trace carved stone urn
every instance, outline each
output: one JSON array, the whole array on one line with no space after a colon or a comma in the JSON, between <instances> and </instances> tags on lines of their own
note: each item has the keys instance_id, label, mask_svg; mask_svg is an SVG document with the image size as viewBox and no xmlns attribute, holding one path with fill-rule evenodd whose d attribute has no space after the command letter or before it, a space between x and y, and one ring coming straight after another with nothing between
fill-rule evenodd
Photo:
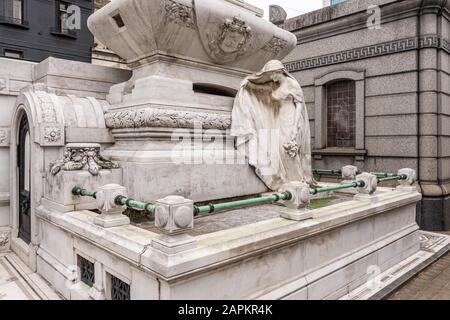
<instances>
[{"instance_id":1,"label":"carved stone urn","mask_svg":"<svg viewBox=\"0 0 450 320\"><path fill-rule=\"evenodd\" d=\"M259 10L250 6L243 1L227 0L115 0L95 13L89 18L88 25L93 34L105 45L133 65L141 65L152 61L155 55L161 55L208 63L224 65L251 71L257 71L267 60L284 58L295 46L296 40L294 35L282 29L276 27L271 23L258 16Z\"/></svg>"},{"instance_id":2,"label":"carved stone urn","mask_svg":"<svg viewBox=\"0 0 450 320\"><path fill-rule=\"evenodd\" d=\"M125 95L141 85L139 80L152 75L161 77L187 80L193 83L207 84L236 89L242 76L249 72L259 70L268 60L284 58L296 45L296 36L261 18L262 11L240 0L115 0L93 14L88 21L88 26L92 33L105 45L127 61L133 71L133 77L124 87L116 88L115 93L125 91ZM121 96L116 94L114 102L122 101Z\"/></svg>"}]
</instances>

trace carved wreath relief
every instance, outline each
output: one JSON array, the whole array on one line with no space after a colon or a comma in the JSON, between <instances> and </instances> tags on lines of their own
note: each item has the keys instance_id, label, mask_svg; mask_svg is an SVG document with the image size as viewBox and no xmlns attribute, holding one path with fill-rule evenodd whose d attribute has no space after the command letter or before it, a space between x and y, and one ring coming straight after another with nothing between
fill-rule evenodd
<instances>
[{"instance_id":1,"label":"carved wreath relief","mask_svg":"<svg viewBox=\"0 0 450 320\"><path fill-rule=\"evenodd\" d=\"M68 145L65 151L62 159L51 162L49 166L51 175L57 175L61 170L66 171L71 171L82 170L87 167L88 171L96 177L99 173L100 169L115 169L120 168L118 164L112 161L106 159L100 155L100 146L70 146Z\"/></svg>"},{"instance_id":2,"label":"carved wreath relief","mask_svg":"<svg viewBox=\"0 0 450 320\"><path fill-rule=\"evenodd\" d=\"M245 53L252 37L252 31L250 27L246 25L246 22L236 17L235 16L232 20L228 18L220 28L219 34L210 35L209 47L212 58L221 62L229 62L234 60Z\"/></svg>"},{"instance_id":3,"label":"carved wreath relief","mask_svg":"<svg viewBox=\"0 0 450 320\"><path fill-rule=\"evenodd\" d=\"M283 49L285 49L288 44L288 42L275 36L263 47L263 50L275 53L275 54L279 54Z\"/></svg>"},{"instance_id":4,"label":"carved wreath relief","mask_svg":"<svg viewBox=\"0 0 450 320\"><path fill-rule=\"evenodd\" d=\"M165 15L168 21L190 28L195 28L194 15L194 9L188 6L179 3L172 0L165 0L165 7L166 13Z\"/></svg>"}]
</instances>

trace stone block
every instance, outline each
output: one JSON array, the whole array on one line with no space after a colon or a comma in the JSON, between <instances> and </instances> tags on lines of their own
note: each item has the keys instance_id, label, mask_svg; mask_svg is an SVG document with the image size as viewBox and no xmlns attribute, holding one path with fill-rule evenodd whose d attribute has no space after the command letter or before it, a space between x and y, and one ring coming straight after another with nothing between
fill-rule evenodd
<instances>
[{"instance_id":1,"label":"stone block","mask_svg":"<svg viewBox=\"0 0 450 320\"><path fill-rule=\"evenodd\" d=\"M180 196L167 196L166 198L155 201L155 226L168 234L180 233L185 232L194 227L194 212L193 201Z\"/></svg>"},{"instance_id":2,"label":"stone block","mask_svg":"<svg viewBox=\"0 0 450 320\"><path fill-rule=\"evenodd\" d=\"M109 170L100 170L99 175L97 176L93 176L87 171L62 171L56 175L47 174L45 189L45 198L58 204L67 207L67 211L73 211L79 206L83 206L84 209L96 209L97 205L94 199L86 197L79 197L72 194L72 187L79 186L87 190L94 191L101 186L108 184L122 184L122 169L113 169Z\"/></svg>"},{"instance_id":3,"label":"stone block","mask_svg":"<svg viewBox=\"0 0 450 320\"><path fill-rule=\"evenodd\" d=\"M121 186L117 184L107 184L109 185L102 186L97 189L96 197L96 201L98 208L102 213L94 218L94 223L101 226L105 228L115 227L130 224L130 218L122 214L125 210L126 206L116 204L116 198L120 196L126 197L127 193L126 188Z\"/></svg>"}]
</instances>

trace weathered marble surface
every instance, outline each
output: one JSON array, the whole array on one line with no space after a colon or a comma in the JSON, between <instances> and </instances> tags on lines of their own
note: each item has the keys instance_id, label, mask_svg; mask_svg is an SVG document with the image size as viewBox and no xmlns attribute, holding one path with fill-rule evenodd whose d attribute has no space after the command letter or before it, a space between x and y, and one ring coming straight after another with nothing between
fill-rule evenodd
<instances>
[{"instance_id":1,"label":"weathered marble surface","mask_svg":"<svg viewBox=\"0 0 450 320\"><path fill-rule=\"evenodd\" d=\"M256 173L269 189L276 191L285 184L295 181L315 185L311 164L311 137L308 114L302 89L296 80L286 70L281 62L276 60L271 60L259 72L248 77L243 81L236 97L232 113L231 136L236 137L236 145L238 152L245 155L248 159L250 165L254 167Z\"/></svg>"}]
</instances>

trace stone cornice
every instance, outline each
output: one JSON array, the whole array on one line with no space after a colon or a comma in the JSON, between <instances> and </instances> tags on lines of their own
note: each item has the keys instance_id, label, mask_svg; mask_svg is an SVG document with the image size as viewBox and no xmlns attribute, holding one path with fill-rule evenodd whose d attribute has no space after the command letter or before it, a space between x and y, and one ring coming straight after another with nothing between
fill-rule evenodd
<instances>
[{"instance_id":1,"label":"stone cornice","mask_svg":"<svg viewBox=\"0 0 450 320\"><path fill-rule=\"evenodd\" d=\"M312 57L285 63L286 69L290 72L294 72L321 67L365 59L414 50L421 48L432 48L441 49L450 54L450 42L448 39L444 39L437 35L425 35L419 38L415 37L408 38L390 41L363 47L356 48L332 53L324 55Z\"/></svg>"},{"instance_id":2,"label":"stone cornice","mask_svg":"<svg viewBox=\"0 0 450 320\"><path fill-rule=\"evenodd\" d=\"M367 9L370 5L377 5L381 7L383 16L402 15L406 13L416 14L420 11L427 13L433 13L437 14L441 13L449 15L450 11L450 3L443 0L410 0L406 1L390 0L349 0L341 4L331 6L289 19L284 24L283 28L291 32L302 31L307 28L312 28L319 25L328 24L328 28L332 30L336 27L337 20L346 19L349 25L353 24L356 20L366 21L368 16Z\"/></svg>"}]
</instances>

